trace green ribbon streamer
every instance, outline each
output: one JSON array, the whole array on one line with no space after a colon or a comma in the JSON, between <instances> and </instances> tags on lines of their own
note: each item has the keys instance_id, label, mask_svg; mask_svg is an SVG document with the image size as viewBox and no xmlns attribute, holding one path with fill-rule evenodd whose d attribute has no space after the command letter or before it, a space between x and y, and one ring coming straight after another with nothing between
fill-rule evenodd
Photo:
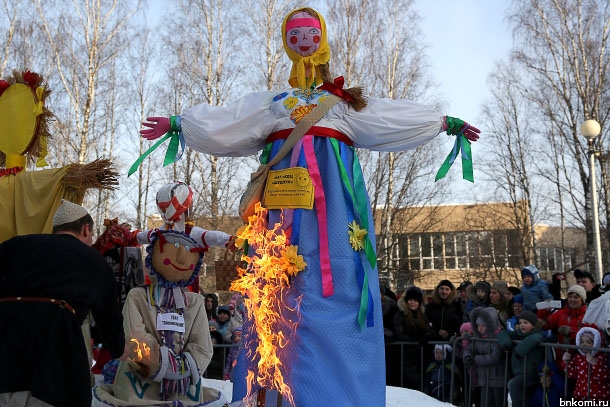
<instances>
[{"instance_id":1,"label":"green ribbon streamer","mask_svg":"<svg viewBox=\"0 0 610 407\"><path fill-rule=\"evenodd\" d=\"M364 181L357 155L354 151L354 160L352 170L354 181L354 188L351 186L347 171L341 158L338 142L336 139L330 138L329 140L332 146L338 165L342 181L351 198L355 205L355 208L360 218L362 225L368 232L365 238L364 245L364 249L365 255L371 268L374 268L376 264L376 254L372 244L369 238L370 229L368 223L368 218L367 201L364 195ZM360 306L358 314L358 323L363 330L366 325L367 311L369 306L368 301L368 281L369 277L368 268L365 264L363 283L361 294ZM353 191L357 190L357 194Z\"/></svg>"},{"instance_id":2,"label":"green ribbon streamer","mask_svg":"<svg viewBox=\"0 0 610 407\"><path fill-rule=\"evenodd\" d=\"M149 155L156 149L167 139L171 137L169 132L164 136L156 143L140 156L132 165L129 170L128 175L128 176L132 175L146 158Z\"/></svg>"},{"instance_id":3,"label":"green ribbon streamer","mask_svg":"<svg viewBox=\"0 0 610 407\"><path fill-rule=\"evenodd\" d=\"M462 156L462 173L463 179L474 182L471 148L470 142L462 132L456 136L456 139L454 145L451 151L438 171L435 178L435 182L445 177L460 152Z\"/></svg>"},{"instance_id":4,"label":"green ribbon streamer","mask_svg":"<svg viewBox=\"0 0 610 407\"><path fill-rule=\"evenodd\" d=\"M170 124L171 130L167 133L156 143L140 156L129 169L128 176L132 175L142 163L146 157L152 153L156 149L166 140L170 137L170 142L164 158L163 167L175 162L180 158L178 152L181 140L181 131L180 127L176 122L176 116L170 116Z\"/></svg>"}]
</instances>

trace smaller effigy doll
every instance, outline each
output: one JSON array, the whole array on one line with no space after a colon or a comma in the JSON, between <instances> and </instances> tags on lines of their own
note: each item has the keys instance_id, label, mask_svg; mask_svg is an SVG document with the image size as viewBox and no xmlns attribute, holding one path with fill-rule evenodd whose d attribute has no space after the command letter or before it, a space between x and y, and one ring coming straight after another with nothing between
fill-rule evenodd
<instances>
[{"instance_id":1,"label":"smaller effigy doll","mask_svg":"<svg viewBox=\"0 0 610 407\"><path fill-rule=\"evenodd\" d=\"M147 248L146 265L150 272L151 284L143 287L137 287L129 291L123 310L126 341L132 349L127 359L119 364L113 385L105 385L94 388L94 406L223 406L228 404L218 390L201 387L201 375L211 360L213 349L206 316L203 296L193 293L186 289L197 277L202 263L204 248L184 232L172 230L156 230L150 233L151 243Z\"/></svg>"}]
</instances>

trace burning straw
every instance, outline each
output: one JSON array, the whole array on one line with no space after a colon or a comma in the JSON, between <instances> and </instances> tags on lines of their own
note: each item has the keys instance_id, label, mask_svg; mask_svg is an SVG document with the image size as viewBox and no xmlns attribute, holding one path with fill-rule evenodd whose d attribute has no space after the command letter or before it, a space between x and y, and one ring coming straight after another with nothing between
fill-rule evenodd
<instances>
[{"instance_id":1,"label":"burning straw","mask_svg":"<svg viewBox=\"0 0 610 407\"><path fill-rule=\"evenodd\" d=\"M296 330L299 320L299 309L300 300L290 288L291 277L295 276L307 266L302 257L298 255L296 246L289 245L288 239L281 227L282 222L275 224L273 228L268 228L266 220L267 210L257 204L254 215L249 218L248 223L237 232L238 240L236 244L247 242L252 256L243 255L242 259L248 263L247 269L238 268L239 276L232 284L230 289L241 292L245 298L244 302L251 325L247 335L257 340L256 349L247 349L247 358L252 364L256 363L256 372L248 371L248 395L251 395L256 384L265 389L276 389L294 406L292 391L285 381L287 371L282 355L287 353L283 350L296 338Z\"/></svg>"}]
</instances>

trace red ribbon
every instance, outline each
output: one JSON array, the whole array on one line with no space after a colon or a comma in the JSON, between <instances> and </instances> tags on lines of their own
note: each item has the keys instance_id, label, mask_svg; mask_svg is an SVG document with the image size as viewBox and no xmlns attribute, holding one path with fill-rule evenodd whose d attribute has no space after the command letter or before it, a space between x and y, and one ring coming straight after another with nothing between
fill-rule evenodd
<instances>
[{"instance_id":1,"label":"red ribbon","mask_svg":"<svg viewBox=\"0 0 610 407\"><path fill-rule=\"evenodd\" d=\"M344 82L344 78L345 77L341 76L334 79L334 84L327 82L323 83L319 88L325 90L334 94L340 97L348 102L353 102L354 100L352 96L347 92L343 88Z\"/></svg>"}]
</instances>

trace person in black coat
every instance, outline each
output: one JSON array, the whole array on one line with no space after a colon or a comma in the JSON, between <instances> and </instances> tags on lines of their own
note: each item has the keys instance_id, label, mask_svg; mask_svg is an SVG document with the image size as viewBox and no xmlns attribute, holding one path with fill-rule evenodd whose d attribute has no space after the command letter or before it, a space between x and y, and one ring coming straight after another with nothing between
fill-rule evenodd
<instances>
[{"instance_id":1,"label":"person in black coat","mask_svg":"<svg viewBox=\"0 0 610 407\"><path fill-rule=\"evenodd\" d=\"M402 297L398 301L398 307L399 311L394 314L394 330L397 340L403 342L416 342L413 344L404 344L401 354L403 359L401 361L400 357L394 359L402 362L403 377L404 381L398 385L417 390L422 390L422 356L426 354L428 348L427 342L434 339L434 334L425 315L423 303L424 303L424 294L422 290L415 286L409 286Z\"/></svg>"},{"instance_id":2,"label":"person in black coat","mask_svg":"<svg viewBox=\"0 0 610 407\"><path fill-rule=\"evenodd\" d=\"M93 220L83 207L64 200L53 218L53 234L37 234L14 237L0 244L0 405L14 405L16 399L27 399L34 403L40 400L54 406L90 406L92 398L88 356L81 326L87 315L91 312L102 336L104 345L115 359L124 354L125 344L122 316L116 304L115 281L110 267L99 252L90 247L92 243Z\"/></svg>"},{"instance_id":3,"label":"person in black coat","mask_svg":"<svg viewBox=\"0 0 610 407\"><path fill-rule=\"evenodd\" d=\"M441 280L435 288L433 292L433 301L425 305L425 313L427 318L430 323L438 341L449 341L451 337L459 333L459 328L462 323L461 313L458 309L454 301L456 294L456 290L453 284L448 280Z\"/></svg>"}]
</instances>

